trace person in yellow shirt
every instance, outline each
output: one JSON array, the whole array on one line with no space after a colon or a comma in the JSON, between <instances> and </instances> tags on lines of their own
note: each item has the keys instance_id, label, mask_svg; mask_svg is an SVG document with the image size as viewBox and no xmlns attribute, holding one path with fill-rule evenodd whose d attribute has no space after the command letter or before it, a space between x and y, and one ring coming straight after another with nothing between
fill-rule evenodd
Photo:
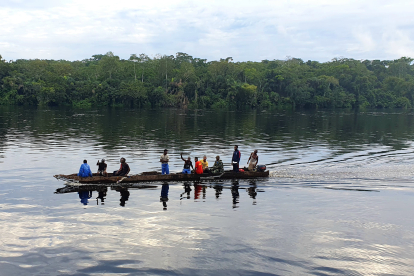
<instances>
[{"instance_id":1,"label":"person in yellow shirt","mask_svg":"<svg viewBox=\"0 0 414 276\"><path fill-rule=\"evenodd\" d=\"M208 163L206 155L204 155L203 158L204 159L200 161L202 165L203 170L205 173L209 172L208 165Z\"/></svg>"}]
</instances>

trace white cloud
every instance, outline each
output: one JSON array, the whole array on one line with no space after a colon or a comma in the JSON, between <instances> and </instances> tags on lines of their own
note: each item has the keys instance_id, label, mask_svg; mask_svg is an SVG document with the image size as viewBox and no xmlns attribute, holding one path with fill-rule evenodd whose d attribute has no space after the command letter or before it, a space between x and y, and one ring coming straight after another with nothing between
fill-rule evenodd
<instances>
[{"instance_id":1,"label":"white cloud","mask_svg":"<svg viewBox=\"0 0 414 276\"><path fill-rule=\"evenodd\" d=\"M344 56L357 59L366 58L392 59L405 55L413 56L412 41L408 38L414 36L414 20L410 12L414 7L412 1L328 1L324 0L308 1L304 0L282 1L183 1L129 1L125 0L111 1L87 1L83 0L61 1L19 1L15 0L0 5L0 54L7 59L28 58L73 59L83 59L95 54L111 51L123 58L128 58L131 53L146 53L152 56L156 54L174 54L178 52L185 52L191 55L211 60L231 56L236 60L282 59L288 56L325 61L337 56Z\"/></svg>"}]
</instances>

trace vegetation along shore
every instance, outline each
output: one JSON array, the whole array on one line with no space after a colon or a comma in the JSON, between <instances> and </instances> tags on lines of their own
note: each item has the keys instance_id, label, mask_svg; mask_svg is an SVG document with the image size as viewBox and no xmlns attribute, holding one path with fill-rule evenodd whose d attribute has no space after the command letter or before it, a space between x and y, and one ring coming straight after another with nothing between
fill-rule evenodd
<instances>
[{"instance_id":1,"label":"vegetation along shore","mask_svg":"<svg viewBox=\"0 0 414 276\"><path fill-rule=\"evenodd\" d=\"M217 61L208 61L204 59L196 58L184 53L178 53L174 56L161 55L151 58L144 54L132 55L126 61L110 52L104 55L94 55L89 59L78 61L54 60L24 60L6 61L0 57L0 105L24 105L75 106L80 107L101 106L151 107L206 108L262 108L269 109L298 108L411 108L414 103L414 70L413 59L405 57L395 60L358 60L343 58L336 58L329 62L306 61L296 58L289 58L285 60L264 60L260 62L233 62L231 57Z\"/></svg>"}]
</instances>

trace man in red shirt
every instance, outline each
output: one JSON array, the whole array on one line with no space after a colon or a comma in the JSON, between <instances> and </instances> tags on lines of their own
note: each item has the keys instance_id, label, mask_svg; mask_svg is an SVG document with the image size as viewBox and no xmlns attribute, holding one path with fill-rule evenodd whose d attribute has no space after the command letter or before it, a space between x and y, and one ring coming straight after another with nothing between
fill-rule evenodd
<instances>
[{"instance_id":1,"label":"man in red shirt","mask_svg":"<svg viewBox=\"0 0 414 276\"><path fill-rule=\"evenodd\" d=\"M198 157L195 157L195 173L198 174L203 174L203 169L201 161L198 161Z\"/></svg>"}]
</instances>

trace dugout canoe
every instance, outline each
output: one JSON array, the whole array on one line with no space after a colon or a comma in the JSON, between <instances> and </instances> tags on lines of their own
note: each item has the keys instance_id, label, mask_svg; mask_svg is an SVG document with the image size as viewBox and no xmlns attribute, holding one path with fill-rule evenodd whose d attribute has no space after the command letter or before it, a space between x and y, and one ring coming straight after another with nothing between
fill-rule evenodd
<instances>
[{"instance_id":1,"label":"dugout canoe","mask_svg":"<svg viewBox=\"0 0 414 276\"><path fill-rule=\"evenodd\" d=\"M224 173L218 175L204 174L192 174L172 173L167 175L163 175L158 172L146 172L139 174L135 175L131 175L127 177L119 176L114 176L110 173L106 177L95 174L91 177L80 177L76 174L64 175L63 174L53 176L59 180L63 180L81 183L82 184L97 184L126 183L152 182L163 181L200 181L207 180L230 179L251 179L258 178L269 177L269 171L259 172L248 171L242 172L225 171Z\"/></svg>"}]
</instances>

